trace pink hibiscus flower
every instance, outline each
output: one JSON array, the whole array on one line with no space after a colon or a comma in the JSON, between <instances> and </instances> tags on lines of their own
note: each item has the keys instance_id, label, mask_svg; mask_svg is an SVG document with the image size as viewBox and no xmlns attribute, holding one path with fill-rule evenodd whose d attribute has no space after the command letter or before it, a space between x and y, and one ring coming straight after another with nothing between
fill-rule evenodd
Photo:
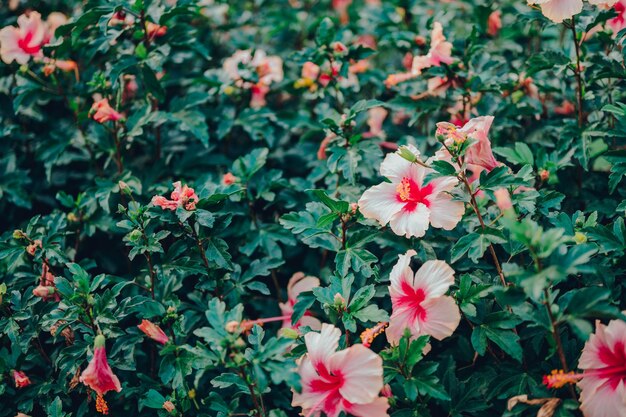
<instances>
[{"instance_id":1,"label":"pink hibiscus flower","mask_svg":"<svg viewBox=\"0 0 626 417\"><path fill-rule=\"evenodd\" d=\"M290 279L288 283L287 290L288 298L287 302L279 304L283 317L283 322L282 327L296 329L303 325L311 327L314 330L319 330L321 327L321 323L317 318L313 317L309 314L305 314L296 324L292 325L291 320L293 312L293 308L296 303L300 293L310 291L314 288L320 286L320 281L317 277L307 276L302 272L296 272Z\"/></svg>"},{"instance_id":2,"label":"pink hibiscus flower","mask_svg":"<svg viewBox=\"0 0 626 417\"><path fill-rule=\"evenodd\" d=\"M417 253L413 250L409 250L406 254L400 255L397 263L391 271L389 289L392 301L392 313L389 326L386 331L388 342L396 345L403 335L406 329L409 329L413 337L428 335L440 340L450 336L458 326L460 321L460 312L452 297L444 295L454 282L454 271L445 261L426 261L415 274L410 266L411 257Z\"/></svg>"},{"instance_id":3,"label":"pink hibiscus flower","mask_svg":"<svg viewBox=\"0 0 626 417\"><path fill-rule=\"evenodd\" d=\"M341 335L340 330L329 324L323 324L320 333L310 332L304 336L308 353L300 358L298 370L301 378L302 389L301 393L294 392L292 406L302 407L302 415L307 417L318 416L323 412L327 417L337 417L341 412L359 417L387 417L388 399L379 395L383 387L383 371L381 358L369 349L359 344L337 352L339 339Z\"/></svg>"},{"instance_id":4,"label":"pink hibiscus flower","mask_svg":"<svg viewBox=\"0 0 626 417\"><path fill-rule=\"evenodd\" d=\"M613 5L614 11L619 15L607 21L608 26L610 27L615 35L620 31L626 27L626 0L619 0Z\"/></svg>"},{"instance_id":5,"label":"pink hibiscus flower","mask_svg":"<svg viewBox=\"0 0 626 417\"><path fill-rule=\"evenodd\" d=\"M41 21L41 15L37 12L32 12L19 16L17 21L18 27L9 26L0 30L0 57L7 65L14 61L24 66L31 58L43 58L42 46L45 44L47 37L47 32L45 24Z\"/></svg>"},{"instance_id":6,"label":"pink hibiscus flower","mask_svg":"<svg viewBox=\"0 0 626 417\"><path fill-rule=\"evenodd\" d=\"M142 332L155 341L164 345L169 341L169 338L159 326L147 320L143 319L140 325L137 326Z\"/></svg>"},{"instance_id":7,"label":"pink hibiscus flower","mask_svg":"<svg viewBox=\"0 0 626 417\"><path fill-rule=\"evenodd\" d=\"M103 414L108 414L108 407L103 397L108 391L113 391L120 392L122 388L119 380L110 367L107 359L105 347L105 337L99 334L95 339L93 356L87 367L82 373L80 377L80 381L97 393L96 410Z\"/></svg>"},{"instance_id":8,"label":"pink hibiscus flower","mask_svg":"<svg viewBox=\"0 0 626 417\"><path fill-rule=\"evenodd\" d=\"M579 361L579 368L583 369L582 373L555 371L550 375L544 377L544 383L551 388L558 388L566 384L578 382L581 392L580 396L581 408L585 417L626 417L626 322L619 320L611 320L608 325L604 325L597 321L596 326L596 331L586 343Z\"/></svg>"},{"instance_id":9,"label":"pink hibiscus flower","mask_svg":"<svg viewBox=\"0 0 626 417\"><path fill-rule=\"evenodd\" d=\"M467 149L464 158L466 164L471 167L478 167L490 171L501 164L495 158L492 151L491 144L488 134L494 119L494 116L481 116L468 121L459 131L468 137L477 141Z\"/></svg>"},{"instance_id":10,"label":"pink hibiscus flower","mask_svg":"<svg viewBox=\"0 0 626 417\"><path fill-rule=\"evenodd\" d=\"M193 188L191 188L186 185L182 185L180 181L173 183L174 189L170 196L171 200L168 199L162 196L154 196L150 202L154 205L160 207L165 210L166 209L174 211L179 207L183 207L189 211L195 210L197 203L199 199Z\"/></svg>"},{"instance_id":11,"label":"pink hibiscus flower","mask_svg":"<svg viewBox=\"0 0 626 417\"><path fill-rule=\"evenodd\" d=\"M109 121L116 121L122 119L123 115L110 106L108 99L104 98L94 102L90 110L89 114L96 122L101 123L105 123Z\"/></svg>"},{"instance_id":12,"label":"pink hibiscus flower","mask_svg":"<svg viewBox=\"0 0 626 417\"><path fill-rule=\"evenodd\" d=\"M413 163L400 156L400 152L410 151L418 161L421 155L415 147L409 145L392 154L387 155L380 168L380 174L391 181L385 182L366 190L358 202L359 209L367 219L375 219L383 226L389 223L393 232L408 237L422 237L430 226L450 230L454 228L461 219L464 213L464 204L460 201L453 201L449 192L457 185L458 181L456 177L449 176L436 178L427 183L423 179L433 170L417 163Z\"/></svg>"}]
</instances>

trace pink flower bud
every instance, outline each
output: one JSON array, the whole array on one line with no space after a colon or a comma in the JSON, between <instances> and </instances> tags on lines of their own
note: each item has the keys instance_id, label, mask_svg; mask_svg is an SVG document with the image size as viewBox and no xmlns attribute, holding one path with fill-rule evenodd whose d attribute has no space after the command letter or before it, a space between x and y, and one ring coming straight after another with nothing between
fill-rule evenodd
<instances>
[{"instance_id":1,"label":"pink flower bud","mask_svg":"<svg viewBox=\"0 0 626 417\"><path fill-rule=\"evenodd\" d=\"M149 321L144 319L141 324L137 326L142 332L155 341L164 345L169 341L168 337L159 326Z\"/></svg>"},{"instance_id":2,"label":"pink flower bud","mask_svg":"<svg viewBox=\"0 0 626 417\"><path fill-rule=\"evenodd\" d=\"M109 105L108 99L105 98L97 101L93 104L90 111L90 115L96 122L100 123L104 123L108 121L115 121L119 120L124 117Z\"/></svg>"},{"instance_id":3,"label":"pink flower bud","mask_svg":"<svg viewBox=\"0 0 626 417\"><path fill-rule=\"evenodd\" d=\"M31 382L24 372L15 370L13 372L13 376L15 383L16 388L23 388L31 384Z\"/></svg>"}]
</instances>

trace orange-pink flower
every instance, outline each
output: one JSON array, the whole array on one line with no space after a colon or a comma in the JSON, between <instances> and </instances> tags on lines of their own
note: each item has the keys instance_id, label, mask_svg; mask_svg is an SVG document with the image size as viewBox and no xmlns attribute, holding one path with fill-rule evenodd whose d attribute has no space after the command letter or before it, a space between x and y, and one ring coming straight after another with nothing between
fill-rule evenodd
<instances>
[{"instance_id":1,"label":"orange-pink flower","mask_svg":"<svg viewBox=\"0 0 626 417\"><path fill-rule=\"evenodd\" d=\"M490 36L495 37L499 32L502 27L501 14L501 10L496 10L491 13L488 18L487 25L487 32Z\"/></svg>"},{"instance_id":2,"label":"orange-pink flower","mask_svg":"<svg viewBox=\"0 0 626 417\"><path fill-rule=\"evenodd\" d=\"M231 185L239 181L239 178L234 175L230 172L228 172L222 176L222 184L227 185Z\"/></svg>"},{"instance_id":3,"label":"orange-pink flower","mask_svg":"<svg viewBox=\"0 0 626 417\"><path fill-rule=\"evenodd\" d=\"M95 101L90 110L90 115L96 122L100 123L104 123L110 121L116 121L122 119L123 115L118 112L109 104L108 99L105 98Z\"/></svg>"},{"instance_id":4,"label":"orange-pink flower","mask_svg":"<svg viewBox=\"0 0 626 417\"><path fill-rule=\"evenodd\" d=\"M43 58L42 46L47 42L47 31L44 22L42 22L40 13L33 11L19 16L17 21L18 27L9 26L0 30L0 57L5 63L9 64L15 60L19 64L24 65L32 58Z\"/></svg>"},{"instance_id":5,"label":"orange-pink flower","mask_svg":"<svg viewBox=\"0 0 626 417\"><path fill-rule=\"evenodd\" d=\"M83 384L95 391L97 396L96 409L103 414L108 414L108 407L103 397L108 391L114 391L119 392L122 390L120 382L118 378L113 372L108 363L105 347L105 338L101 334L95 337L94 346L94 350L92 358L87 367L82 373L79 379Z\"/></svg>"},{"instance_id":6,"label":"orange-pink flower","mask_svg":"<svg viewBox=\"0 0 626 417\"><path fill-rule=\"evenodd\" d=\"M187 185L183 185L179 180L178 182L173 183L174 189L170 196L171 199L161 196L154 196L151 201L153 205L166 209L174 211L179 207L182 207L186 210L190 211L194 210L199 199L193 188L188 187Z\"/></svg>"},{"instance_id":7,"label":"orange-pink flower","mask_svg":"<svg viewBox=\"0 0 626 417\"><path fill-rule=\"evenodd\" d=\"M155 341L164 345L169 341L169 338L159 326L147 320L143 319L140 325L137 326L142 332Z\"/></svg>"},{"instance_id":8,"label":"orange-pink flower","mask_svg":"<svg viewBox=\"0 0 626 417\"><path fill-rule=\"evenodd\" d=\"M147 22L146 25L146 31L149 38L152 39L163 36L165 35L167 31L167 27L165 26L161 26L157 24L151 22Z\"/></svg>"},{"instance_id":9,"label":"orange-pink flower","mask_svg":"<svg viewBox=\"0 0 626 417\"><path fill-rule=\"evenodd\" d=\"M13 376L16 388L23 388L31 384L31 382L27 375L24 372L16 370L13 370Z\"/></svg>"}]
</instances>

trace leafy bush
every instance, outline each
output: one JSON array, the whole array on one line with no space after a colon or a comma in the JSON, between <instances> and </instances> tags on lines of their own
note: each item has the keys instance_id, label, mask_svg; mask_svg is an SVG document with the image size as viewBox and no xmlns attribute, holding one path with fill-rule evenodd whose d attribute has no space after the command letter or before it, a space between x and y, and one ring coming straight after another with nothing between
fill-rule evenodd
<instances>
[{"instance_id":1,"label":"leafy bush","mask_svg":"<svg viewBox=\"0 0 626 417\"><path fill-rule=\"evenodd\" d=\"M574 0L547 0L533 6L517 1L320 0L124 0L110 1L10 0L0 11L0 129L0 206L3 216L0 240L0 401L0 416L85 416L97 414L151 416L355 416L626 416L625 250L626 88L624 3L598 5Z\"/></svg>"}]
</instances>

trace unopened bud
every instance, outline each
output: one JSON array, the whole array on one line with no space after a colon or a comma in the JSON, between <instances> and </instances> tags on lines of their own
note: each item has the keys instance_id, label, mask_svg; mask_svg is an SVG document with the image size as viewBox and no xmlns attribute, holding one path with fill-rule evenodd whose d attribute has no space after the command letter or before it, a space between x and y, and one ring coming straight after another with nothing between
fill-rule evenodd
<instances>
[{"instance_id":1,"label":"unopened bud","mask_svg":"<svg viewBox=\"0 0 626 417\"><path fill-rule=\"evenodd\" d=\"M576 232L574 236L574 240L576 244L582 244L587 242L587 237L584 233L580 232Z\"/></svg>"},{"instance_id":2,"label":"unopened bud","mask_svg":"<svg viewBox=\"0 0 626 417\"><path fill-rule=\"evenodd\" d=\"M12 235L15 240L16 238L16 240L25 238L26 236L24 232L18 229L16 230L14 230L13 235Z\"/></svg>"},{"instance_id":3,"label":"unopened bud","mask_svg":"<svg viewBox=\"0 0 626 417\"><path fill-rule=\"evenodd\" d=\"M240 327L240 323L237 321L229 321L225 326L225 330L230 333L235 333L239 328Z\"/></svg>"},{"instance_id":4,"label":"unopened bud","mask_svg":"<svg viewBox=\"0 0 626 417\"><path fill-rule=\"evenodd\" d=\"M408 161L412 163L416 162L418 159L416 155L409 149L405 146L401 146L398 150L397 153L403 158Z\"/></svg>"},{"instance_id":5,"label":"unopened bud","mask_svg":"<svg viewBox=\"0 0 626 417\"><path fill-rule=\"evenodd\" d=\"M79 218L78 217L75 213L72 212L67 215L67 219L68 221L73 223L78 222Z\"/></svg>"},{"instance_id":6,"label":"unopened bud","mask_svg":"<svg viewBox=\"0 0 626 417\"><path fill-rule=\"evenodd\" d=\"M334 307L338 309L339 310L345 310L346 306L346 301L344 297L339 293L336 293L334 296L333 303Z\"/></svg>"},{"instance_id":7,"label":"unopened bud","mask_svg":"<svg viewBox=\"0 0 626 417\"><path fill-rule=\"evenodd\" d=\"M299 334L297 330L290 328L286 327L281 329L280 328L279 334L281 337L294 340L298 338Z\"/></svg>"},{"instance_id":8,"label":"unopened bud","mask_svg":"<svg viewBox=\"0 0 626 417\"><path fill-rule=\"evenodd\" d=\"M128 184L123 181L120 180L118 183L119 188L121 193L123 194L130 195L132 192L132 190Z\"/></svg>"}]
</instances>

